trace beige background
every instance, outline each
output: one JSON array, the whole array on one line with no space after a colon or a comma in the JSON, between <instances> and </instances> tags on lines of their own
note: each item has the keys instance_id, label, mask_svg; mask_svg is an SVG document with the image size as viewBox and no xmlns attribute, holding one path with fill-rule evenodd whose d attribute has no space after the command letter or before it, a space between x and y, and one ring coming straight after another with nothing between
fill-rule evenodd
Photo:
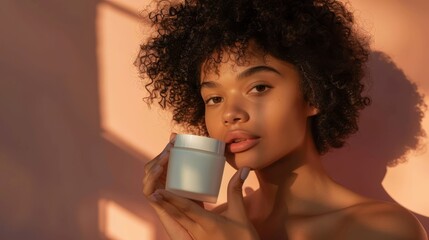
<instances>
[{"instance_id":1,"label":"beige background","mask_svg":"<svg viewBox=\"0 0 429 240\"><path fill-rule=\"evenodd\" d=\"M141 100L145 93L133 64L139 46L149 31L148 24L137 15L148 3L143 0L117 0L113 1L89 0L66 1L62 0L23 1L2 0L0 13L0 239L165 239L165 234L155 216L140 192L144 164L162 149L172 129L168 115L156 108L149 109ZM418 136L422 129L429 133L429 118L419 115L419 100L429 104L429 99L418 94L429 95L429 51L426 45L429 39L428 16L429 2L425 0L352 0L351 4L361 25L373 36L373 53L369 64L373 83L369 91L373 96L374 104L363 113L360 132L351 139L347 147L326 156L325 165L334 178L360 193L388 201L395 201L416 213L425 227L429 230L429 155L427 138ZM225 184L234 171L227 167L224 179ZM250 188L258 188L252 177L246 184ZM222 192L219 203L226 199ZM415 142L420 139L420 148Z\"/></svg>"}]
</instances>

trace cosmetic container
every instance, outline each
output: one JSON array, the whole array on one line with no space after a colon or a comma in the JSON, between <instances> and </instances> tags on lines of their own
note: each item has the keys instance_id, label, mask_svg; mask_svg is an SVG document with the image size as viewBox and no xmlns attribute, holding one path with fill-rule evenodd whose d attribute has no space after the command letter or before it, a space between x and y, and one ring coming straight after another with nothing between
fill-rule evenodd
<instances>
[{"instance_id":1,"label":"cosmetic container","mask_svg":"<svg viewBox=\"0 0 429 240\"><path fill-rule=\"evenodd\" d=\"M201 136L186 134L178 134L175 139L174 146L170 151L170 155L168 165L166 184L166 190L182 197L205 202L214 203L217 201L223 174L225 162L225 158L224 154L225 148L225 143L215 139Z\"/></svg>"}]
</instances>

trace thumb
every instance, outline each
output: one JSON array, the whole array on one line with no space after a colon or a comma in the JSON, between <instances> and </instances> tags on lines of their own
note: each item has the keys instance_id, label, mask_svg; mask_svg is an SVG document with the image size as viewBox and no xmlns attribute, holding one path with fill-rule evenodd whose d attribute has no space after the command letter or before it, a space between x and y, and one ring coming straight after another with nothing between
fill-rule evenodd
<instances>
[{"instance_id":1,"label":"thumb","mask_svg":"<svg viewBox=\"0 0 429 240\"><path fill-rule=\"evenodd\" d=\"M227 214L231 219L241 222L248 221L246 212L244 204L242 188L245 180L250 172L250 168L245 167L238 170L233 176L229 182L227 190L227 201L228 205Z\"/></svg>"}]
</instances>

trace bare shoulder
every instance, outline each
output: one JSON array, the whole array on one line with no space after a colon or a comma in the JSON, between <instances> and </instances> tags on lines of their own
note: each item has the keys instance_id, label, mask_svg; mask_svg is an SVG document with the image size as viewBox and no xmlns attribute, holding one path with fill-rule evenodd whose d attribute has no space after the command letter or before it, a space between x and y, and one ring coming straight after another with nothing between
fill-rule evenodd
<instances>
[{"instance_id":1,"label":"bare shoulder","mask_svg":"<svg viewBox=\"0 0 429 240\"><path fill-rule=\"evenodd\" d=\"M378 201L370 201L364 203L358 204L349 208L347 219L348 219L342 227L340 233L343 239L392 239L402 239L427 240L427 236L422 226L415 216L406 209L396 204Z\"/></svg>"}]
</instances>

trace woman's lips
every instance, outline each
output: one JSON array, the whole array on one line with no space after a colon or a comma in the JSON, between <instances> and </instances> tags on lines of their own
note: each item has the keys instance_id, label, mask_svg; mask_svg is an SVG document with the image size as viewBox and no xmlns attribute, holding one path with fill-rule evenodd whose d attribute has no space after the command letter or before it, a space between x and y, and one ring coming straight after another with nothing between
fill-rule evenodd
<instances>
[{"instance_id":1,"label":"woman's lips","mask_svg":"<svg viewBox=\"0 0 429 240\"><path fill-rule=\"evenodd\" d=\"M228 150L232 153L237 153L246 151L252 148L259 143L259 138L248 138L246 139L242 139L241 141L237 142L232 142L227 145Z\"/></svg>"}]
</instances>

